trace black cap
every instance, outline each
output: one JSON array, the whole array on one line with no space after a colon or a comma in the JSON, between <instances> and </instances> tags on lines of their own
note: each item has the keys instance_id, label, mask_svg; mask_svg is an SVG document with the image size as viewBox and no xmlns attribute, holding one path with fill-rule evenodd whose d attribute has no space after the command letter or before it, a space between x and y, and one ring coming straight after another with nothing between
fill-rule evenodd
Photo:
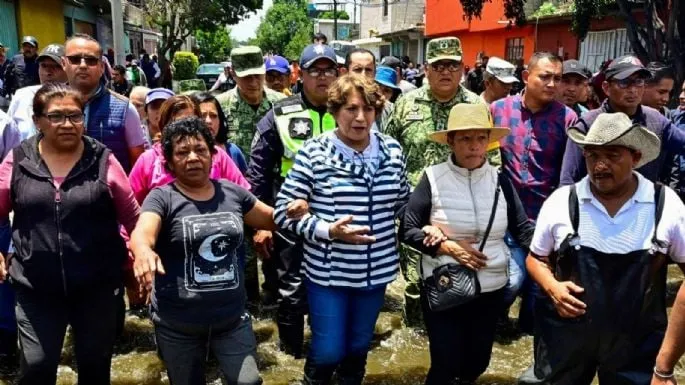
<instances>
[{"instance_id":1,"label":"black cap","mask_svg":"<svg viewBox=\"0 0 685 385\"><path fill-rule=\"evenodd\" d=\"M615 79L622 80L631 76L636 73L645 78L647 78L651 76L650 72L646 69L640 60L636 57L632 55L624 55L613 60L606 70L605 73L607 79Z\"/></svg>"},{"instance_id":2,"label":"black cap","mask_svg":"<svg viewBox=\"0 0 685 385\"><path fill-rule=\"evenodd\" d=\"M36 38L32 36L24 36L22 40L22 45L25 44L29 44L33 46L34 47L38 47L38 42Z\"/></svg>"},{"instance_id":3,"label":"black cap","mask_svg":"<svg viewBox=\"0 0 685 385\"><path fill-rule=\"evenodd\" d=\"M580 76L586 79L590 77L587 76L588 71L586 67L576 60L567 60L563 62L563 75L571 75L571 74Z\"/></svg>"}]
</instances>

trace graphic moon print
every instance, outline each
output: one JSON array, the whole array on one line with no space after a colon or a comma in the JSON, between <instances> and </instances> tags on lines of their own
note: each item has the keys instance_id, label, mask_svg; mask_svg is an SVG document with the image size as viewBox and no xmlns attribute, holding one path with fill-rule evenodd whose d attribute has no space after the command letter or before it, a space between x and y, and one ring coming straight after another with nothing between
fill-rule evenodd
<instances>
[{"instance_id":1,"label":"graphic moon print","mask_svg":"<svg viewBox=\"0 0 685 385\"><path fill-rule=\"evenodd\" d=\"M226 241L227 236L222 234L218 234L211 236L207 237L201 244L198 250L198 254L204 259L211 262L217 262L225 258L228 254L229 249L227 239Z\"/></svg>"}]
</instances>

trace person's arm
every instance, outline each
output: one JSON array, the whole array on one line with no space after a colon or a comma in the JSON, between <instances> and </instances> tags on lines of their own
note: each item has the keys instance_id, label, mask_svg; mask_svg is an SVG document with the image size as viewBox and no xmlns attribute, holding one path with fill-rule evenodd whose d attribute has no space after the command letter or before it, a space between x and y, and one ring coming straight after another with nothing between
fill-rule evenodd
<instances>
[{"instance_id":1,"label":"person's arm","mask_svg":"<svg viewBox=\"0 0 685 385\"><path fill-rule=\"evenodd\" d=\"M523 248L529 250L535 229L535 225L528 217L519 196L514 187L509 177L502 173L500 176L502 192L507 203L507 208L508 230L519 245Z\"/></svg>"},{"instance_id":2,"label":"person's arm","mask_svg":"<svg viewBox=\"0 0 685 385\"><path fill-rule=\"evenodd\" d=\"M144 200L150 192L150 183L151 175L154 169L154 150L148 150L138 158L136 162L133 166L129 175L129 182L132 190L137 202L142 205Z\"/></svg>"},{"instance_id":3,"label":"person's arm","mask_svg":"<svg viewBox=\"0 0 685 385\"><path fill-rule=\"evenodd\" d=\"M147 87L148 85L148 81L145 74L143 70L139 66L139 77L141 84L141 86Z\"/></svg>"},{"instance_id":4,"label":"person's arm","mask_svg":"<svg viewBox=\"0 0 685 385\"><path fill-rule=\"evenodd\" d=\"M129 102L125 118L124 129L125 127L125 138L127 143L129 155L129 160L131 165L135 164L137 159L145 150L145 146L146 142L139 115L134 105Z\"/></svg>"},{"instance_id":5,"label":"person's arm","mask_svg":"<svg viewBox=\"0 0 685 385\"><path fill-rule=\"evenodd\" d=\"M575 183L582 179L587 173L583 155L582 156L582 151L578 145L569 139L567 139L566 148L563 157L560 180L560 185L570 185Z\"/></svg>"},{"instance_id":6,"label":"person's arm","mask_svg":"<svg viewBox=\"0 0 685 385\"><path fill-rule=\"evenodd\" d=\"M243 153L238 146L233 143L227 143L227 149L232 159L236 165L243 175L245 175L247 171L248 166L247 162Z\"/></svg>"},{"instance_id":7,"label":"person's arm","mask_svg":"<svg viewBox=\"0 0 685 385\"><path fill-rule=\"evenodd\" d=\"M653 375L651 384L654 385L676 384L675 379L671 378L664 378L673 373L676 364L685 352L685 283L682 283L680 288L676 297L669 320L665 336L660 350L656 358L655 371L658 371L662 376Z\"/></svg>"},{"instance_id":8,"label":"person's arm","mask_svg":"<svg viewBox=\"0 0 685 385\"><path fill-rule=\"evenodd\" d=\"M216 156L220 169L220 173L219 178L228 180L248 190L252 189L250 185L231 158L223 149L217 147L217 153L213 156L213 160Z\"/></svg>"},{"instance_id":9,"label":"person's arm","mask_svg":"<svg viewBox=\"0 0 685 385\"><path fill-rule=\"evenodd\" d=\"M0 158L4 159L9 152L14 148L18 146L21 140L21 135L13 120L7 116L6 122L0 122L0 126L4 123L4 127L2 131L2 142L0 150Z\"/></svg>"},{"instance_id":10,"label":"person's arm","mask_svg":"<svg viewBox=\"0 0 685 385\"><path fill-rule=\"evenodd\" d=\"M130 247L135 259L134 266L134 274L140 285L144 287L148 290L151 290L153 281L155 274L166 274L159 255L154 250L162 225L162 218L167 215L169 197L164 196L165 192L160 189L155 189L148 195L143 204L142 213L139 218L134 230L131 235Z\"/></svg>"},{"instance_id":11,"label":"person's arm","mask_svg":"<svg viewBox=\"0 0 685 385\"><path fill-rule=\"evenodd\" d=\"M245 215L244 220L247 225L255 229L271 231L278 230L273 218L274 209L260 201L257 199L254 205Z\"/></svg>"},{"instance_id":12,"label":"person's arm","mask_svg":"<svg viewBox=\"0 0 685 385\"><path fill-rule=\"evenodd\" d=\"M685 155L685 130L681 128L676 126L667 119L665 117L661 117L663 126L664 124L663 133L663 138L662 140L663 144L662 148L669 154L678 154Z\"/></svg>"},{"instance_id":13,"label":"person's arm","mask_svg":"<svg viewBox=\"0 0 685 385\"><path fill-rule=\"evenodd\" d=\"M153 62L153 67L155 71L155 79L159 78L161 75L161 70L158 64L159 63Z\"/></svg>"},{"instance_id":14,"label":"person's arm","mask_svg":"<svg viewBox=\"0 0 685 385\"><path fill-rule=\"evenodd\" d=\"M400 173L399 190L398 198L395 207L395 218L402 218L404 214L405 209L409 199L410 193L410 187L408 181L406 165L406 157L402 154L402 165Z\"/></svg>"},{"instance_id":15,"label":"person's arm","mask_svg":"<svg viewBox=\"0 0 685 385\"><path fill-rule=\"evenodd\" d=\"M107 182L110 193L113 199L118 221L126 230L129 234L133 232L140 213L140 208L129 182L125 172L120 164L113 154L110 153L108 160L107 175Z\"/></svg>"},{"instance_id":16,"label":"person's arm","mask_svg":"<svg viewBox=\"0 0 685 385\"><path fill-rule=\"evenodd\" d=\"M276 134L274 115L274 110L270 111L259 121L252 144L250 155L250 159L245 175L252 189L252 193L260 200L268 205L274 205L275 200L274 193L274 179L276 176L273 171L277 163L279 154L276 154L271 144L279 140Z\"/></svg>"},{"instance_id":17,"label":"person's arm","mask_svg":"<svg viewBox=\"0 0 685 385\"><path fill-rule=\"evenodd\" d=\"M424 245L425 234L423 230L424 226L430 225L430 216L432 205L432 195L429 180L424 172L410 196L402 219L400 223L400 228L399 235L402 242L423 253L432 256L436 256L440 245L430 246Z\"/></svg>"},{"instance_id":18,"label":"person's arm","mask_svg":"<svg viewBox=\"0 0 685 385\"><path fill-rule=\"evenodd\" d=\"M215 82L208 92L212 92L219 89L226 81L226 78L224 74L221 74Z\"/></svg>"}]
</instances>

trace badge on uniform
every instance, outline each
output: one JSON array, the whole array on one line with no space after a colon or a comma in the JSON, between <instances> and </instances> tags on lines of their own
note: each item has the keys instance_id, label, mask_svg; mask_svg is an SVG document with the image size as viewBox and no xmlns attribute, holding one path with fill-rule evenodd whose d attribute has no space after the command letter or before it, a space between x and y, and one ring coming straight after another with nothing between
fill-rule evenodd
<instances>
[{"instance_id":1,"label":"badge on uniform","mask_svg":"<svg viewBox=\"0 0 685 385\"><path fill-rule=\"evenodd\" d=\"M411 121L419 121L423 120L423 114L419 111L419 107L415 105L414 107L413 105L411 112L406 116L406 120Z\"/></svg>"},{"instance_id":2,"label":"badge on uniform","mask_svg":"<svg viewBox=\"0 0 685 385\"><path fill-rule=\"evenodd\" d=\"M307 118L292 118L289 123L289 134L292 139L297 139L304 140L309 139L312 135L312 123L311 119Z\"/></svg>"}]
</instances>

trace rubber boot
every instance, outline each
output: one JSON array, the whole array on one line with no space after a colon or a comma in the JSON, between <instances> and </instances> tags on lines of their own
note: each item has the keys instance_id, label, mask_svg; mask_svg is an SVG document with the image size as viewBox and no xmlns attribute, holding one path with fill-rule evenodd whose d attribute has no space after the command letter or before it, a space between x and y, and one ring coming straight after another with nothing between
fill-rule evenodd
<instances>
[{"instance_id":1,"label":"rubber boot","mask_svg":"<svg viewBox=\"0 0 685 385\"><path fill-rule=\"evenodd\" d=\"M304 330L304 315L296 313L281 311L279 310L277 317L277 323L279 334L279 340L280 350L287 354L291 355L295 358L298 359L303 357Z\"/></svg>"},{"instance_id":2,"label":"rubber boot","mask_svg":"<svg viewBox=\"0 0 685 385\"><path fill-rule=\"evenodd\" d=\"M312 364L308 358L305 364L304 369L303 385L330 385L332 377L337 365L316 365Z\"/></svg>"},{"instance_id":3,"label":"rubber boot","mask_svg":"<svg viewBox=\"0 0 685 385\"><path fill-rule=\"evenodd\" d=\"M338 381L339 385L361 385L365 374L365 369L367 358L367 354L362 355L350 355L345 357L341 363L337 371Z\"/></svg>"}]
</instances>

